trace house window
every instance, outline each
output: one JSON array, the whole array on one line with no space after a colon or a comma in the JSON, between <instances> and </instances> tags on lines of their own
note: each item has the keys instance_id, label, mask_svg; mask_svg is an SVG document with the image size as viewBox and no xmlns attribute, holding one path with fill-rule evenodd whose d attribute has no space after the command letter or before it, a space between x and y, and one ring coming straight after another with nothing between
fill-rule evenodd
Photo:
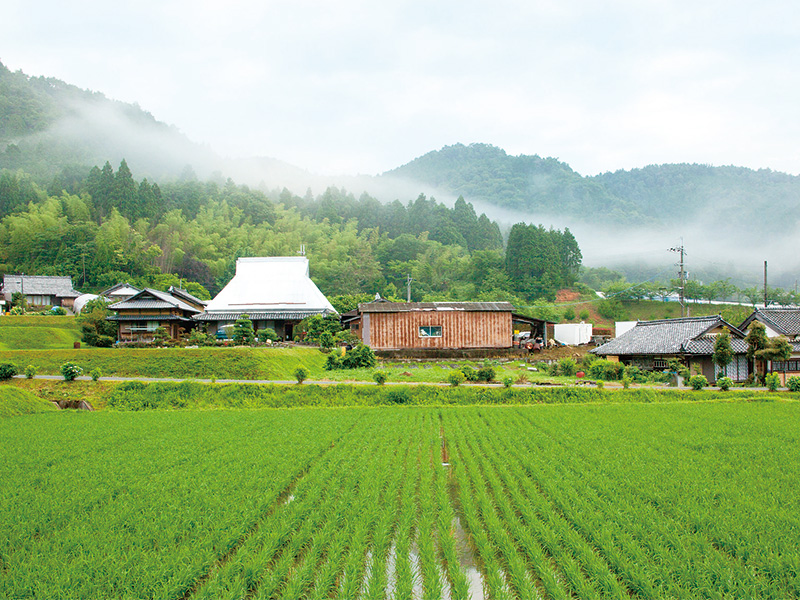
<instances>
[{"instance_id":1,"label":"house window","mask_svg":"<svg viewBox=\"0 0 800 600\"><path fill-rule=\"evenodd\" d=\"M419 337L423 338L434 337L442 337L442 326L419 326Z\"/></svg>"},{"instance_id":2,"label":"house window","mask_svg":"<svg viewBox=\"0 0 800 600\"><path fill-rule=\"evenodd\" d=\"M772 370L780 372L795 372L800 371L800 360L791 360L787 361L774 361L772 364Z\"/></svg>"},{"instance_id":3,"label":"house window","mask_svg":"<svg viewBox=\"0 0 800 600\"><path fill-rule=\"evenodd\" d=\"M132 332L154 332L159 326L159 321L147 321L145 325L132 325L128 328Z\"/></svg>"}]
</instances>

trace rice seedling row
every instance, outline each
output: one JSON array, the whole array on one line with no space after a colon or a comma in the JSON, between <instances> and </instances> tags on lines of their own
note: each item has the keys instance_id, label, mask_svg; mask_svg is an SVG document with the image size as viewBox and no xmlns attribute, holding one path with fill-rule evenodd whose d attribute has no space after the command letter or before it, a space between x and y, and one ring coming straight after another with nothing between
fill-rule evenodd
<instances>
[{"instance_id":1,"label":"rice seedling row","mask_svg":"<svg viewBox=\"0 0 800 600\"><path fill-rule=\"evenodd\" d=\"M0 477L0 597L29 598L289 599L452 600L475 599L799 598L800 464L793 452L800 412L792 405L722 405L471 407L218 412L47 414L18 418L12 428L0 421L0 447L5 448ZM482 590L471 589L472 565L480 572Z\"/></svg>"}]
</instances>

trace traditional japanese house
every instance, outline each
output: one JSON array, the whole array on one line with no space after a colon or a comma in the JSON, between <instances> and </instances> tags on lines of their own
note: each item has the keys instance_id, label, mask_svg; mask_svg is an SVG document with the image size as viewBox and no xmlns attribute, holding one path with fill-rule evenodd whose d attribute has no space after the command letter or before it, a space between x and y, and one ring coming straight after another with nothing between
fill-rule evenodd
<instances>
[{"instance_id":1,"label":"traditional japanese house","mask_svg":"<svg viewBox=\"0 0 800 600\"><path fill-rule=\"evenodd\" d=\"M791 357L785 361L772 361L766 366L768 370L779 374L784 386L788 377L795 376L800 376L800 308L789 309L785 308L758 308L740 325L739 329L746 331L756 320L765 326L766 333L769 338L786 337L792 349Z\"/></svg>"},{"instance_id":2,"label":"traditional japanese house","mask_svg":"<svg viewBox=\"0 0 800 600\"><path fill-rule=\"evenodd\" d=\"M247 314L253 323L255 332L263 328L272 328L282 339L291 340L294 336L294 329L304 318L316 315L339 315L310 277L309 262L306 257L246 257L237 259L235 276L208 305L205 312L196 316L195 320L212 334L230 327L242 314Z\"/></svg>"},{"instance_id":3,"label":"traditional japanese house","mask_svg":"<svg viewBox=\"0 0 800 600\"><path fill-rule=\"evenodd\" d=\"M146 288L127 299L110 305L109 309L116 313L107 319L119 323L118 340L122 342L142 341L149 342L153 340L157 327L164 327L171 338L176 339L183 333L187 332L196 325L192 317L203 312L206 303L184 290L171 287L167 292Z\"/></svg>"},{"instance_id":4,"label":"traditional japanese house","mask_svg":"<svg viewBox=\"0 0 800 600\"><path fill-rule=\"evenodd\" d=\"M716 381L717 369L712 360L716 337L725 327L729 330L734 359L725 369L725 375L738 382L747 379L749 373L746 355L747 345L744 340L745 334L742 330L728 323L719 316L691 317L637 322L635 326L607 343L589 351L610 360L616 360L648 370L665 370L670 359L677 358L692 371L698 370L711 382Z\"/></svg>"},{"instance_id":5,"label":"traditional japanese house","mask_svg":"<svg viewBox=\"0 0 800 600\"><path fill-rule=\"evenodd\" d=\"M41 276L19 275L4 275L3 280L2 293L5 300L9 303L15 293L20 292L25 295L28 305L41 307L52 306L60 306L68 309L72 308L74 300L81 295L79 291L74 290L70 276Z\"/></svg>"}]
</instances>

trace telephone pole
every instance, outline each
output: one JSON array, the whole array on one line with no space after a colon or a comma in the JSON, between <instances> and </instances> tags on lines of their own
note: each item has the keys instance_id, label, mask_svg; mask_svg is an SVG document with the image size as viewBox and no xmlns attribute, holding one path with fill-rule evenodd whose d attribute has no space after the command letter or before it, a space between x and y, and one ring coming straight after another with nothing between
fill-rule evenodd
<instances>
[{"instance_id":1,"label":"telephone pole","mask_svg":"<svg viewBox=\"0 0 800 600\"><path fill-rule=\"evenodd\" d=\"M407 277L407 302L411 303L411 284L413 280L410 274Z\"/></svg>"},{"instance_id":2,"label":"telephone pole","mask_svg":"<svg viewBox=\"0 0 800 600\"><path fill-rule=\"evenodd\" d=\"M767 308L768 300L768 296L767 273L767 262L765 259L764 264L764 308Z\"/></svg>"},{"instance_id":3,"label":"telephone pole","mask_svg":"<svg viewBox=\"0 0 800 600\"><path fill-rule=\"evenodd\" d=\"M669 251L679 253L680 257L680 261L678 265L680 269L679 274L679 300L681 307L681 316L685 317L685 266L684 261L685 253L685 249L683 245L683 238L681 238L681 246L669 248Z\"/></svg>"}]
</instances>

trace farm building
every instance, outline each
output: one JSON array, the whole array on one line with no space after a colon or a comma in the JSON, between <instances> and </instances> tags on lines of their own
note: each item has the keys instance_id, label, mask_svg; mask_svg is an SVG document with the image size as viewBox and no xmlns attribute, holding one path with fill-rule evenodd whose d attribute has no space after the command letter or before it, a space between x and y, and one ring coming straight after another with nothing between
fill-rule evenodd
<instances>
[{"instance_id":1,"label":"farm building","mask_svg":"<svg viewBox=\"0 0 800 600\"><path fill-rule=\"evenodd\" d=\"M348 328L375 351L416 349L428 350L510 349L512 345L512 329L515 323L530 326L534 336L546 337L546 322L514 314L512 304L505 302L418 302L406 303L377 301L360 304L357 309L342 316L343 325Z\"/></svg>"},{"instance_id":2,"label":"farm building","mask_svg":"<svg viewBox=\"0 0 800 600\"><path fill-rule=\"evenodd\" d=\"M677 358L693 371L697 368L711 382L716 381L716 369L712 359L714 344L717 335L725 328L729 329L734 359L726 368L726 375L735 381L744 381L749 375L748 362L746 357L747 345L744 339L745 333L738 328L731 325L718 316L693 317L637 322L635 326L607 343L589 351L610 360L616 360L650 370L663 370L667 368L669 359Z\"/></svg>"},{"instance_id":3,"label":"farm building","mask_svg":"<svg viewBox=\"0 0 800 600\"><path fill-rule=\"evenodd\" d=\"M188 332L195 324L192 317L204 311L205 303L187 292L171 286L167 292L146 288L129 298L110 305L109 309L116 313L107 319L119 324L118 340L124 342L140 341L151 342L158 327L164 327L171 338L177 339L182 332Z\"/></svg>"},{"instance_id":4,"label":"farm building","mask_svg":"<svg viewBox=\"0 0 800 600\"><path fill-rule=\"evenodd\" d=\"M294 329L304 318L315 315L337 315L338 313L310 278L309 263L307 257L249 257L237 259L235 276L208 305L205 312L196 316L195 320L202 325L207 325L210 335L233 325L242 314L247 314L253 323L254 329L271 328L283 339L290 340L294 338Z\"/></svg>"},{"instance_id":5,"label":"farm building","mask_svg":"<svg viewBox=\"0 0 800 600\"><path fill-rule=\"evenodd\" d=\"M782 336L787 338L792 349L792 354L788 361L772 361L769 367L770 371L780 374L783 386L789 376L800 376L800 309L780 309L758 308L740 325L739 329L746 331L754 321L760 321L764 326L768 337L773 338Z\"/></svg>"},{"instance_id":6,"label":"farm building","mask_svg":"<svg viewBox=\"0 0 800 600\"><path fill-rule=\"evenodd\" d=\"M74 301L81 294L73 288L71 277L67 276L41 276L19 275L4 275L2 291L5 301L10 302L14 293L20 292L24 294L29 305L36 306L60 306L71 309Z\"/></svg>"}]
</instances>

